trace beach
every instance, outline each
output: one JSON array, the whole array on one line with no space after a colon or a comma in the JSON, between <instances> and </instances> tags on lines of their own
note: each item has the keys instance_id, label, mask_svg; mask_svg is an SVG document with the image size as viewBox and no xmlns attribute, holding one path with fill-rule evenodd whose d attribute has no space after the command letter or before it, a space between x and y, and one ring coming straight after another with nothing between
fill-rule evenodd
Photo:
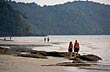
<instances>
[{"instance_id":1,"label":"beach","mask_svg":"<svg viewBox=\"0 0 110 72\"><path fill-rule=\"evenodd\" d=\"M64 71L63 67L58 67L54 66L50 67L52 66L43 66L41 65L49 64L53 64L64 61L69 61L67 59L54 57L48 57L48 59L40 59L30 58L18 57L7 55L0 55L0 72L34 72L32 71L36 72L34 71L41 72L67 72L65 71Z\"/></svg>"},{"instance_id":2,"label":"beach","mask_svg":"<svg viewBox=\"0 0 110 72\"><path fill-rule=\"evenodd\" d=\"M77 67L57 66L41 66L44 65L53 64L65 62L73 62L67 58L63 57L57 57L47 56L48 59L30 58L26 57L22 57L11 55L0 55L0 72L31 72L35 71L40 72L68 72L66 71L73 72L83 72L81 71L88 72L109 72L110 70L110 58L108 54L110 53L109 50L109 43L110 41L109 36L90 36L92 37L86 36L87 37L81 36L62 36L64 37L58 36L50 36L50 42L48 43L44 43L43 40L44 37L12 37L13 41L0 41L0 46L2 47L9 48L26 49L31 49L41 51L45 51L49 52L53 51L60 52L67 52L67 49L69 41L73 41L77 38L80 43L81 47L80 54L93 54L97 55L102 58L102 60L95 63L96 64L98 64L99 65L94 68L95 67ZM107 52L104 54L102 53ZM94 43L95 42L97 43Z\"/></svg>"}]
</instances>

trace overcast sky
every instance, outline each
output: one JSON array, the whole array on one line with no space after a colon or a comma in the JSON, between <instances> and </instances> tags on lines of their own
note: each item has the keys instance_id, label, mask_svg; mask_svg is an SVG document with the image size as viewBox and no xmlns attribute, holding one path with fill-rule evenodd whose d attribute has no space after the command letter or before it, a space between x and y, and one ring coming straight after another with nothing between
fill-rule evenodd
<instances>
[{"instance_id":1,"label":"overcast sky","mask_svg":"<svg viewBox=\"0 0 110 72\"><path fill-rule=\"evenodd\" d=\"M35 2L40 5L42 6L45 5L51 5L60 4L70 1L79 1L77 0L13 0L15 1L19 2L17 1L24 2ZM110 4L110 0L90 0L88 1L93 1L107 4ZM82 1L84 1L82 0L80 0ZM84 0L85 1L87 0Z\"/></svg>"}]
</instances>

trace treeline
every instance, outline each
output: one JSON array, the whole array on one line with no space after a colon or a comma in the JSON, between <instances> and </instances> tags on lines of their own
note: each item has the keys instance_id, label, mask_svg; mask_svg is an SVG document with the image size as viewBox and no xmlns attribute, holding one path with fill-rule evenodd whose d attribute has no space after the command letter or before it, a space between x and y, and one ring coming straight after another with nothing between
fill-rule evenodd
<instances>
[{"instance_id":1,"label":"treeline","mask_svg":"<svg viewBox=\"0 0 110 72\"><path fill-rule=\"evenodd\" d=\"M0 0L0 36L14 35L18 36L29 35L57 35L55 34L64 35L110 35L110 5L106 5L93 2L89 1L80 1L70 2L63 4L52 6L44 6L42 7L34 3L28 3L18 2L18 3L14 1L8 0Z\"/></svg>"},{"instance_id":2,"label":"treeline","mask_svg":"<svg viewBox=\"0 0 110 72\"><path fill-rule=\"evenodd\" d=\"M89 1L73 1L75 2L70 2L63 4L61 4L53 6L44 6L42 7L34 3L25 3L21 2L17 3L15 2L11 2L10 5L16 10L20 12L27 17L28 22L29 21L32 28L31 29L34 34L47 35L57 35L55 34L64 35L109 35L110 33L110 5L106 5L93 2Z\"/></svg>"},{"instance_id":3,"label":"treeline","mask_svg":"<svg viewBox=\"0 0 110 72\"><path fill-rule=\"evenodd\" d=\"M25 35L29 34L29 29L30 31L29 26L26 21L23 15L16 11L8 4L11 0L0 0L0 36L10 36L21 35Z\"/></svg>"}]
</instances>

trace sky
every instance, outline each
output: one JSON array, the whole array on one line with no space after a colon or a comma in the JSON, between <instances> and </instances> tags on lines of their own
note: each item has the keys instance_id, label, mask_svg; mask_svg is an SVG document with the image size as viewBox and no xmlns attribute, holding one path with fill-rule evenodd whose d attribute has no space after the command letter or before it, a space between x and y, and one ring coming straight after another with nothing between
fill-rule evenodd
<instances>
[{"instance_id":1,"label":"sky","mask_svg":"<svg viewBox=\"0 0 110 72\"><path fill-rule=\"evenodd\" d=\"M29 2L27 3L31 2L35 2L39 5L43 6L44 5L49 5L62 4L69 1L71 2L74 1L79 1L77 0L15 0L13 1L22 2ZM106 4L110 4L110 0L87 0L90 1L98 2ZM87 1L85 0L80 0L83 1Z\"/></svg>"}]
</instances>

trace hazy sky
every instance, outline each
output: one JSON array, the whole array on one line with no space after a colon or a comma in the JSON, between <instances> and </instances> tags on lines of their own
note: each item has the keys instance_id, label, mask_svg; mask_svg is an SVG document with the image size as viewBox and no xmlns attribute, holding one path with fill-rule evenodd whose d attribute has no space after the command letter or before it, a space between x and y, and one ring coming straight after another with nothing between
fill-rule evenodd
<instances>
[{"instance_id":1,"label":"hazy sky","mask_svg":"<svg viewBox=\"0 0 110 72\"><path fill-rule=\"evenodd\" d=\"M40 5L42 6L45 5L51 5L60 4L70 1L79 1L77 0L13 0L15 1L19 2L17 1L24 2L35 2ZM88 1L93 1L107 4L110 4L110 0L90 0ZM80 0L83 1L87 1L85 0Z\"/></svg>"}]
</instances>

